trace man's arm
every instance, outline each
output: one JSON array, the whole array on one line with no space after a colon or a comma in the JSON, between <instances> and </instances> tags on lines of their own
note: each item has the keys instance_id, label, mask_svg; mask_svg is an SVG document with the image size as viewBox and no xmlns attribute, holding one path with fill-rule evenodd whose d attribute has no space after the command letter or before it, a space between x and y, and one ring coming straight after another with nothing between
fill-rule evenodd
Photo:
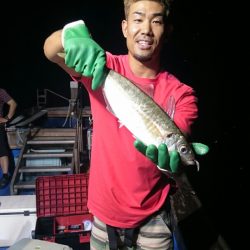
<instances>
[{"instance_id":1,"label":"man's arm","mask_svg":"<svg viewBox=\"0 0 250 250\"><path fill-rule=\"evenodd\" d=\"M43 46L45 56L52 62L57 64L64 70L69 74L75 77L77 77L81 76L81 74L76 72L74 69L68 67L65 63L65 61L63 57L59 56L61 54L59 53L64 53L64 51L61 40L62 30L58 30L53 33L45 40L44 47Z\"/></svg>"},{"instance_id":2,"label":"man's arm","mask_svg":"<svg viewBox=\"0 0 250 250\"><path fill-rule=\"evenodd\" d=\"M7 121L11 119L12 119L12 118L14 115L16 110L17 104L14 99L12 99L7 102L7 103L9 106L9 108L7 116L5 118Z\"/></svg>"},{"instance_id":3,"label":"man's arm","mask_svg":"<svg viewBox=\"0 0 250 250\"><path fill-rule=\"evenodd\" d=\"M59 30L51 34L46 40L44 44L44 52L46 57L51 61L57 64L68 73L74 77L84 76L89 78L90 76L92 79L92 89L95 90L100 87L103 83L105 78L108 71L106 68L106 54L104 50L92 39L90 34L83 20L79 20L74 22L66 24L62 30Z\"/></svg>"}]
</instances>

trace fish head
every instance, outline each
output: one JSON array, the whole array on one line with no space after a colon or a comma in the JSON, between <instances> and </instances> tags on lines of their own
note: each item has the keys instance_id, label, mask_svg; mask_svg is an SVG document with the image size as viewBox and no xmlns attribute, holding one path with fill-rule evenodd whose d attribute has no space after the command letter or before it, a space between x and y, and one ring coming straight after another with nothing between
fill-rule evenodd
<instances>
[{"instance_id":1,"label":"fish head","mask_svg":"<svg viewBox=\"0 0 250 250\"><path fill-rule=\"evenodd\" d=\"M180 156L182 162L184 166L197 165L197 161L196 160L195 155L192 148L190 144L181 142L177 144L177 150Z\"/></svg>"},{"instance_id":2,"label":"fish head","mask_svg":"<svg viewBox=\"0 0 250 250\"><path fill-rule=\"evenodd\" d=\"M174 150L175 150L179 153L181 161L183 166L188 166L193 165L191 166L196 166L199 171L199 164L197 160L196 161L196 157L192 147L190 143L188 143L184 135L180 134L176 134L172 133L174 134L168 135L167 145L170 152Z\"/></svg>"}]
</instances>

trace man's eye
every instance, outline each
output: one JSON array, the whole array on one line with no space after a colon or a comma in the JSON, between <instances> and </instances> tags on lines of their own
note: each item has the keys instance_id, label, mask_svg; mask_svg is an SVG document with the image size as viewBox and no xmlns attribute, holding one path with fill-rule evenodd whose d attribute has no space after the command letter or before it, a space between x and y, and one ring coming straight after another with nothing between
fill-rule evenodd
<instances>
[{"instance_id":1,"label":"man's eye","mask_svg":"<svg viewBox=\"0 0 250 250\"><path fill-rule=\"evenodd\" d=\"M153 20L153 23L160 24L162 24L162 21L160 20Z\"/></svg>"},{"instance_id":2,"label":"man's eye","mask_svg":"<svg viewBox=\"0 0 250 250\"><path fill-rule=\"evenodd\" d=\"M141 19L134 19L134 22L138 23L141 22Z\"/></svg>"}]
</instances>

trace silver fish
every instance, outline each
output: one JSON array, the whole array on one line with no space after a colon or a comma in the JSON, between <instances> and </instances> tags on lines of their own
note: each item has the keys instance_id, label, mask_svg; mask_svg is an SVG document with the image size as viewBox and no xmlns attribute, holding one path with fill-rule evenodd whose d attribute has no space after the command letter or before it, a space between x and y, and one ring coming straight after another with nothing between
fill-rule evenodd
<instances>
[{"instance_id":1,"label":"silver fish","mask_svg":"<svg viewBox=\"0 0 250 250\"><path fill-rule=\"evenodd\" d=\"M146 145L153 144L157 146L162 143L166 144L169 151L176 150L179 152L182 163L185 166L192 165L196 165L199 170L199 164L195 157L194 151L191 146L187 141L184 135L171 119L167 113L150 97L129 80L112 70L110 70L105 80L103 87L103 94L108 108L119 120L122 125L125 125L132 134Z\"/></svg>"}]
</instances>

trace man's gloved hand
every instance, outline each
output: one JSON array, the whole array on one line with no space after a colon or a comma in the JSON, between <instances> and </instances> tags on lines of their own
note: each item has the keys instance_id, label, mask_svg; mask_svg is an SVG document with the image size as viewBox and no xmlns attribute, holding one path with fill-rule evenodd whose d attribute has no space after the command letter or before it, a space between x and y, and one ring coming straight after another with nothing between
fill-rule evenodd
<instances>
[{"instance_id":1,"label":"man's gloved hand","mask_svg":"<svg viewBox=\"0 0 250 250\"><path fill-rule=\"evenodd\" d=\"M150 145L146 146L144 143L137 139L134 143L134 145L138 151L139 151L147 157L153 162L157 165L158 169L164 173L171 174L175 174L180 172L181 166L181 161L180 156L178 152L174 150L170 152L169 152L167 147L166 144L159 144L158 148L154 145ZM209 149L210 148L206 145L201 143L192 143L192 147L194 151L197 155L204 155L208 153Z\"/></svg>"},{"instance_id":2,"label":"man's gloved hand","mask_svg":"<svg viewBox=\"0 0 250 250\"><path fill-rule=\"evenodd\" d=\"M179 171L180 163L180 157L178 152L177 151L173 151L169 153L166 144L160 144L157 149L156 145L151 145L147 146L142 142L138 140L134 141L134 145L138 151L139 151L147 157L153 162L156 164L159 169L163 172L167 172L176 173Z\"/></svg>"},{"instance_id":3,"label":"man's gloved hand","mask_svg":"<svg viewBox=\"0 0 250 250\"><path fill-rule=\"evenodd\" d=\"M106 64L106 55L104 50L92 39L87 27L83 21L79 20L65 25L62 31L62 43L65 53L65 63L68 67L73 68L77 72L87 77L93 77L92 84L92 89L95 90L103 84L105 78L107 73Z\"/></svg>"}]
</instances>

